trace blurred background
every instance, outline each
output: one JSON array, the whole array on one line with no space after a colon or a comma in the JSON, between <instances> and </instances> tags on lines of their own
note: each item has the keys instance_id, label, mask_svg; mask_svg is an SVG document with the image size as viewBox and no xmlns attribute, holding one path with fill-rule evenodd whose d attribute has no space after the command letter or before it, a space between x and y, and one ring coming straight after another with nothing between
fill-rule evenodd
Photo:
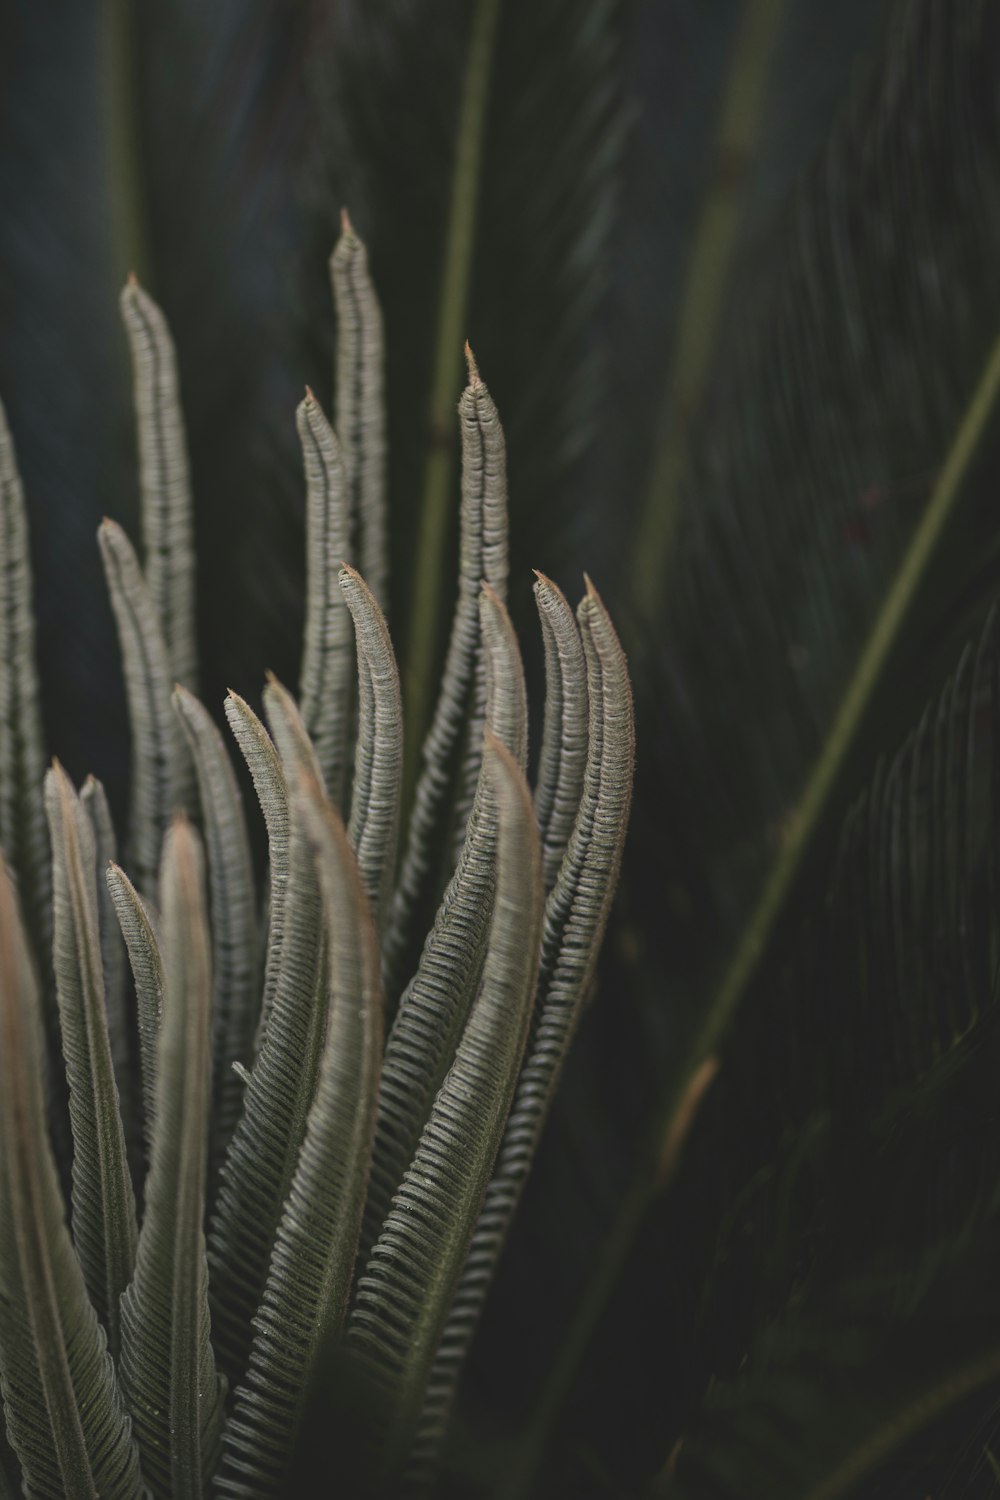
<instances>
[{"instance_id":1,"label":"blurred background","mask_svg":"<svg viewBox=\"0 0 1000 1500\"><path fill-rule=\"evenodd\" d=\"M95 771L123 815L129 752L122 682L94 535L103 514L139 533L130 367L116 297L132 270L165 308L177 346L196 501L203 697L217 713L228 687L256 702L266 669L295 683L303 609L303 489L293 412L306 382L330 404L333 325L326 264L344 206L368 247L387 326L393 636L407 670L428 453L456 443L462 348L441 343L442 305L454 304L507 428L513 545L511 602L540 704L531 566L551 574L575 601L587 568L620 626L635 675L639 741L637 801L622 890L599 978L472 1363L442 1494L640 1495L654 1483L698 1496L991 1494L999 1490L987 1332L998 1300L988 1253L1000 1167L993 1099L998 670L987 619L1000 569L992 350L1000 330L1000 10L989 0L306 0L2 1L0 21L0 384L28 495L46 735L75 780ZM925 512L945 483L952 515L905 591L888 651L799 850L800 803ZM771 872L794 845L794 866L723 1029L702 1047L703 1026ZM667 1193L655 1192L656 1144L706 1051L721 1061ZM893 1461L833 1488L844 1443L870 1454L876 1412ZM986 1372L907 1427L906 1412L976 1361ZM451 505L433 654L443 652L456 542ZM468 254L454 258L456 200L468 207ZM442 421L433 385L454 378Z\"/></svg>"}]
</instances>

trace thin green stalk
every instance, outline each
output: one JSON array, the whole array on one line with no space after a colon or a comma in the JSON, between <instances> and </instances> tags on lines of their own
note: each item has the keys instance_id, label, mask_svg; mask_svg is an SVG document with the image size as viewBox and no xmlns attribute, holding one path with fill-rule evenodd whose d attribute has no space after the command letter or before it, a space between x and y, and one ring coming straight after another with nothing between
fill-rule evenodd
<instances>
[{"instance_id":1,"label":"thin green stalk","mask_svg":"<svg viewBox=\"0 0 1000 1500\"><path fill-rule=\"evenodd\" d=\"M976 452L1000 399L1000 337L996 338L927 503L845 691L821 753L807 781L791 823L789 835L769 875L717 991L708 1005L700 1032L657 1121L649 1149L641 1160L538 1402L532 1430L532 1451L536 1458L570 1388L648 1210L672 1177L694 1109L715 1071L714 1055L759 965L864 716L947 521L954 508Z\"/></svg>"},{"instance_id":2,"label":"thin green stalk","mask_svg":"<svg viewBox=\"0 0 1000 1500\"><path fill-rule=\"evenodd\" d=\"M651 463L647 493L636 536L634 567L639 607L649 616L655 609L678 510L680 488L686 472L691 423L702 402L740 231L748 167L758 147L763 107L775 44L786 8L786 0L746 0L735 33L728 76L723 95L711 171L691 249L686 282L680 298L680 318L658 423L658 439Z\"/></svg>"},{"instance_id":3,"label":"thin green stalk","mask_svg":"<svg viewBox=\"0 0 1000 1500\"><path fill-rule=\"evenodd\" d=\"M102 34L105 75L104 98L106 102L105 128L107 147L108 177L114 243L119 250L118 280L122 282L127 274L134 274L145 286L150 284L150 264L145 226L145 209L142 190L137 116L134 37L135 17L131 0L102 0Z\"/></svg>"},{"instance_id":4,"label":"thin green stalk","mask_svg":"<svg viewBox=\"0 0 1000 1500\"><path fill-rule=\"evenodd\" d=\"M404 681L404 722L407 727L403 793L403 809L409 806L428 714L435 653L439 632L443 558L455 465L456 406L465 369L462 355L479 196L479 187L495 35L501 0L477 0L472 20L457 129L455 159L445 245L435 345L435 359L428 418L429 444L424 469L413 594Z\"/></svg>"}]
</instances>

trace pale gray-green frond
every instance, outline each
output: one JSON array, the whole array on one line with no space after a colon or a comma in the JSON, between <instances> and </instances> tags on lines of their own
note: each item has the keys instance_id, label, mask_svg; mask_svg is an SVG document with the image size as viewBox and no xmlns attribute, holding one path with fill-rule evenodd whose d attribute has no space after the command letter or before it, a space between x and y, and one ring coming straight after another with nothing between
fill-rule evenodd
<instances>
[{"instance_id":1,"label":"pale gray-green frond","mask_svg":"<svg viewBox=\"0 0 1000 1500\"><path fill-rule=\"evenodd\" d=\"M335 402L334 425L339 439L350 496L349 509L356 530L358 567L383 610L388 608L388 553L386 507L386 424L384 386L384 340L381 308L371 280L366 249L344 212L342 232L330 257L330 271L336 318Z\"/></svg>"},{"instance_id":2,"label":"pale gray-green frond","mask_svg":"<svg viewBox=\"0 0 1000 1500\"><path fill-rule=\"evenodd\" d=\"M286 782L277 750L263 723L240 696L230 691L225 702L225 713L231 729L247 764L264 818L268 839L268 930L264 980L258 1035L258 1046L270 1012L277 977L284 932L284 916L289 870L290 823Z\"/></svg>"},{"instance_id":3,"label":"pale gray-green frond","mask_svg":"<svg viewBox=\"0 0 1000 1500\"><path fill-rule=\"evenodd\" d=\"M115 863L106 870L106 883L126 946L135 987L137 1011L137 1026L143 1102L143 1133L147 1148L151 1145L155 1107L157 1060L164 980L163 968L155 917L123 870Z\"/></svg>"},{"instance_id":4,"label":"pale gray-green frond","mask_svg":"<svg viewBox=\"0 0 1000 1500\"><path fill-rule=\"evenodd\" d=\"M224 1384L217 1376L209 1335L206 1253L203 1229L211 1078L211 958L200 841L181 814L174 820L165 842L161 886L163 895L162 938L165 984L159 1045L153 1142L134 1277L121 1302L122 1342L120 1376L134 1425L144 1476L154 1497L200 1496L216 1462L223 1414Z\"/></svg>"},{"instance_id":5,"label":"pale gray-green frond","mask_svg":"<svg viewBox=\"0 0 1000 1500\"><path fill-rule=\"evenodd\" d=\"M588 750L588 713L587 670L581 638L572 610L559 587L541 573L536 573L534 592L543 634L546 685L542 741L535 791L535 805L543 853L543 871L547 892L554 885L578 811Z\"/></svg>"},{"instance_id":6,"label":"pale gray-green frond","mask_svg":"<svg viewBox=\"0 0 1000 1500\"><path fill-rule=\"evenodd\" d=\"M44 795L52 845L53 873L53 961L67 1079L73 1147L72 1176L72 1233L90 1297L107 1334L112 1354L117 1356L120 1341L119 1300L133 1272L136 1243L136 1210L110 1045L102 968L94 843L91 825L64 770L57 764L46 774Z\"/></svg>"},{"instance_id":7,"label":"pale gray-green frond","mask_svg":"<svg viewBox=\"0 0 1000 1500\"><path fill-rule=\"evenodd\" d=\"M117 860L117 840L104 788L94 776L88 776L81 789L80 803L90 822L94 849L94 872L98 909L101 954L109 1037L129 1161L135 1181L141 1165L141 1113L133 1076L127 996L128 980L126 950L106 876L109 866Z\"/></svg>"},{"instance_id":8,"label":"pale gray-green frond","mask_svg":"<svg viewBox=\"0 0 1000 1500\"><path fill-rule=\"evenodd\" d=\"M359 684L358 727L348 833L376 921L385 911L394 877L400 805L403 746L402 706L398 668L385 618L372 591L358 572L346 566L340 572L340 582L354 623Z\"/></svg>"},{"instance_id":9,"label":"pale gray-green frond","mask_svg":"<svg viewBox=\"0 0 1000 1500\"><path fill-rule=\"evenodd\" d=\"M250 848L240 791L223 738L200 701L180 685L174 691L174 705L190 746L197 779L207 856L213 963L213 1153L221 1154L232 1133L242 1105L243 1085L232 1064L251 1064L258 1000L256 898Z\"/></svg>"},{"instance_id":10,"label":"pale gray-green frond","mask_svg":"<svg viewBox=\"0 0 1000 1500\"><path fill-rule=\"evenodd\" d=\"M133 549L122 528L106 518L98 530L99 543L122 653L132 742L131 800L128 856L136 884L143 895L155 900L161 847L172 812L183 801L186 788L178 729L171 707L171 676L166 648L154 606Z\"/></svg>"},{"instance_id":11,"label":"pale gray-green frond","mask_svg":"<svg viewBox=\"0 0 1000 1500\"><path fill-rule=\"evenodd\" d=\"M47 1131L43 1082L43 1046L37 986L9 872L0 859L0 1287L0 1370L8 1437L21 1465L26 1493L49 1500L78 1495L83 1500L138 1500L143 1493L137 1455L104 1333L90 1301L66 1223L64 1204Z\"/></svg>"},{"instance_id":12,"label":"pale gray-green frond","mask_svg":"<svg viewBox=\"0 0 1000 1500\"><path fill-rule=\"evenodd\" d=\"M287 786L295 786L302 771L313 777L333 800L331 790L326 781L317 748L300 709L292 695L273 674L269 674L263 694L263 702L268 724L279 756ZM345 619L350 630L350 616L345 602L342 598Z\"/></svg>"},{"instance_id":13,"label":"pale gray-green frond","mask_svg":"<svg viewBox=\"0 0 1000 1500\"><path fill-rule=\"evenodd\" d=\"M13 444L3 407L0 403L0 846L17 883L21 906L40 973L47 974L51 933L49 852L42 795L45 765L36 669L29 546L24 496ZM50 1054L57 1055L55 1016L51 1010L45 1020Z\"/></svg>"},{"instance_id":14,"label":"pale gray-green frond","mask_svg":"<svg viewBox=\"0 0 1000 1500\"><path fill-rule=\"evenodd\" d=\"M296 421L302 447L306 479L306 611L299 693L303 721L314 743L328 793L338 806L343 800L348 770L355 666L351 624L347 606L337 581L341 563L350 557L350 500L347 479L338 441L315 398L309 393L297 408Z\"/></svg>"},{"instance_id":15,"label":"pale gray-green frond","mask_svg":"<svg viewBox=\"0 0 1000 1500\"><path fill-rule=\"evenodd\" d=\"M374 1123L382 1033L382 997L378 942L360 872L341 822L315 782L307 778L295 800L296 820L305 827L316 861L322 894L327 956L328 1022L315 1094L299 1159L279 1226L262 1304L254 1320L255 1335L245 1383L237 1390L234 1411L225 1433L225 1454L219 1485L222 1492L261 1498L280 1494L319 1354L343 1329L356 1257Z\"/></svg>"},{"instance_id":16,"label":"pale gray-green frond","mask_svg":"<svg viewBox=\"0 0 1000 1500\"><path fill-rule=\"evenodd\" d=\"M588 591L578 610L587 675L588 719L587 752L582 795L560 870L546 903L536 1005L531 1035L495 1171L487 1188L473 1239L437 1354L411 1460L410 1477L414 1493L422 1493L429 1485L451 1410L457 1382L495 1274L495 1270L539 1142L567 1051L592 977L618 877L630 810L634 761L634 713L626 660L609 616L588 579Z\"/></svg>"},{"instance_id":17,"label":"pale gray-green frond","mask_svg":"<svg viewBox=\"0 0 1000 1500\"><path fill-rule=\"evenodd\" d=\"M537 973L543 894L538 836L530 794L520 767L494 736L488 734L483 768L497 805L499 825L496 896L482 984L452 1064L439 1092L416 1151L361 1278L350 1324L351 1341L371 1372L378 1399L371 1440L372 1453L389 1483L405 1464L440 1335L463 1264L507 1116L526 1039Z\"/></svg>"},{"instance_id":18,"label":"pale gray-green frond","mask_svg":"<svg viewBox=\"0 0 1000 1500\"><path fill-rule=\"evenodd\" d=\"M156 618L166 644L171 678L195 690L197 674L195 603L195 560L192 531L192 506L187 451L174 347L163 312L132 277L121 293L120 305L132 357L140 473L140 500L145 573Z\"/></svg>"},{"instance_id":19,"label":"pale gray-green frond","mask_svg":"<svg viewBox=\"0 0 1000 1500\"><path fill-rule=\"evenodd\" d=\"M488 936L495 875L496 808L483 768L457 867L445 893L421 956L416 974L403 995L388 1038L381 1082L377 1128L363 1238L365 1253L377 1239L394 1194L412 1157L436 1094L451 1063L478 984ZM481 598L482 624L486 652L489 723L523 771L527 740L525 683L519 648L507 611L493 592L484 588Z\"/></svg>"},{"instance_id":20,"label":"pale gray-green frond","mask_svg":"<svg viewBox=\"0 0 1000 1500\"><path fill-rule=\"evenodd\" d=\"M505 600L508 574L506 464L503 434L494 403L473 365L459 407L462 448L462 495L460 519L459 587L442 680L431 725L422 748L422 768L417 784L400 871L383 948L388 998L393 1000L405 977L402 971L410 949L414 911L431 870L442 822L450 810L448 793L453 790L458 816L453 819L456 849L461 845L478 775L485 699L484 679L476 664L481 658L479 594L484 579Z\"/></svg>"},{"instance_id":21,"label":"pale gray-green frond","mask_svg":"<svg viewBox=\"0 0 1000 1500\"><path fill-rule=\"evenodd\" d=\"M244 1374L252 1337L251 1321L263 1294L274 1236L296 1165L313 1096L326 1019L321 903L314 862L300 819L292 818L288 875L282 900L283 920L269 1013L253 1068L244 1089L243 1108L222 1167L209 1238L213 1324L220 1364L233 1386ZM315 760L292 698L276 683L270 683L264 695L288 782L304 771L314 776Z\"/></svg>"}]
</instances>

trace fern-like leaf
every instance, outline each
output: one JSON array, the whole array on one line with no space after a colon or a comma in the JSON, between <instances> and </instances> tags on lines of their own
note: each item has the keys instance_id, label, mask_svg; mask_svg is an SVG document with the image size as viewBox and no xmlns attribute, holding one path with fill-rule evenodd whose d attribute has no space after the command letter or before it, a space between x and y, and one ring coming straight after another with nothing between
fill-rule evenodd
<instances>
[{"instance_id":1,"label":"fern-like leaf","mask_svg":"<svg viewBox=\"0 0 1000 1500\"><path fill-rule=\"evenodd\" d=\"M70 1495L97 1500L139 1500L143 1493L137 1455L104 1333L88 1297L81 1268L71 1242L55 1164L47 1135L42 1081L43 1057L38 992L9 872L0 861L0 1286L0 1375L8 1436L21 1465L26 1493L53 1500Z\"/></svg>"},{"instance_id":2,"label":"fern-like leaf","mask_svg":"<svg viewBox=\"0 0 1000 1500\"><path fill-rule=\"evenodd\" d=\"M140 469L141 516L146 578L153 609L166 646L172 677L192 690L196 689L195 566L192 532L192 510L187 452L174 348L163 312L132 277L121 294L121 309L132 355Z\"/></svg>"},{"instance_id":3,"label":"fern-like leaf","mask_svg":"<svg viewBox=\"0 0 1000 1500\"><path fill-rule=\"evenodd\" d=\"M318 1355L343 1328L357 1249L375 1116L382 1029L382 996L377 938L360 872L341 822L314 781L306 777L294 803L297 821L305 827L315 857L322 891L327 954L328 1022L315 1094L300 1155L279 1226L262 1303L254 1322L255 1336L245 1383L237 1390L233 1414L227 1427L220 1490L263 1500L279 1491L288 1467Z\"/></svg>"},{"instance_id":4,"label":"fern-like leaf","mask_svg":"<svg viewBox=\"0 0 1000 1500\"><path fill-rule=\"evenodd\" d=\"M111 864L106 873L106 884L127 950L135 987L137 1011L136 1028L138 1036L143 1102L143 1133L148 1151L151 1144L155 1109L157 1064L164 984L163 965L154 915L119 865Z\"/></svg>"},{"instance_id":5,"label":"fern-like leaf","mask_svg":"<svg viewBox=\"0 0 1000 1500\"><path fill-rule=\"evenodd\" d=\"M531 797L519 765L493 734L488 732L484 765L499 824L497 888L482 986L450 1068L360 1282L350 1325L351 1340L368 1368L378 1397L370 1438L376 1465L387 1482L405 1463L448 1307L461 1271L512 1098L528 1028L537 968L543 897L538 839Z\"/></svg>"},{"instance_id":6,"label":"fern-like leaf","mask_svg":"<svg viewBox=\"0 0 1000 1500\"><path fill-rule=\"evenodd\" d=\"M133 1273L136 1244L136 1211L109 1038L101 954L94 845L91 825L64 770L56 763L45 778L45 801L52 842L54 904L53 959L67 1077L73 1142L72 1191L73 1235L91 1300L107 1332L112 1354L117 1357L120 1342L119 1299Z\"/></svg>"},{"instance_id":7,"label":"fern-like leaf","mask_svg":"<svg viewBox=\"0 0 1000 1500\"><path fill-rule=\"evenodd\" d=\"M120 1371L140 1450L143 1472L154 1497L199 1496L215 1465L223 1414L224 1383L217 1376L209 1335L207 1268L203 1228L211 1080L211 957L200 843L183 816L176 817L165 841L162 873L165 986L157 1072L155 1122L143 1222L137 1249L135 1275L121 1302L122 1344Z\"/></svg>"},{"instance_id":8,"label":"fern-like leaf","mask_svg":"<svg viewBox=\"0 0 1000 1500\"><path fill-rule=\"evenodd\" d=\"M497 833L495 805L486 772L481 770L478 794L468 824L465 845L421 955L418 971L403 995L386 1044L371 1179L365 1213L363 1247L366 1254L379 1235L392 1198L410 1162L475 997L486 947L494 889ZM509 617L496 595L484 589L480 602L488 672L488 723L523 772L526 753L526 695L519 648Z\"/></svg>"},{"instance_id":9,"label":"fern-like leaf","mask_svg":"<svg viewBox=\"0 0 1000 1500\"><path fill-rule=\"evenodd\" d=\"M388 545L386 525L386 455L384 381L384 342L381 309L369 274L367 251L343 212L342 230L330 259L330 274L336 314L335 428L338 435L350 499L347 507L357 532L356 553L359 569L383 611L388 607Z\"/></svg>"},{"instance_id":10,"label":"fern-like leaf","mask_svg":"<svg viewBox=\"0 0 1000 1500\"><path fill-rule=\"evenodd\" d=\"M543 870L547 890L551 889L557 875L577 816L588 754L588 703L585 655L573 612L561 591L552 581L538 572L534 592L543 634L546 684L543 731L535 795L535 805L543 852Z\"/></svg>"}]
</instances>

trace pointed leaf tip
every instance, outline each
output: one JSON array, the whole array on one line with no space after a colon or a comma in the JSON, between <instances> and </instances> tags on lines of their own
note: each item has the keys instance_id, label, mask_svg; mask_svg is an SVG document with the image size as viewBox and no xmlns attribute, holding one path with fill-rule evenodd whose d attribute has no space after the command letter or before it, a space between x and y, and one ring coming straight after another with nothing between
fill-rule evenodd
<instances>
[{"instance_id":1,"label":"pointed leaf tip","mask_svg":"<svg viewBox=\"0 0 1000 1500\"><path fill-rule=\"evenodd\" d=\"M481 378L476 360L468 340L465 340L464 351L468 369L469 385L473 388L477 387L482 384Z\"/></svg>"}]
</instances>

